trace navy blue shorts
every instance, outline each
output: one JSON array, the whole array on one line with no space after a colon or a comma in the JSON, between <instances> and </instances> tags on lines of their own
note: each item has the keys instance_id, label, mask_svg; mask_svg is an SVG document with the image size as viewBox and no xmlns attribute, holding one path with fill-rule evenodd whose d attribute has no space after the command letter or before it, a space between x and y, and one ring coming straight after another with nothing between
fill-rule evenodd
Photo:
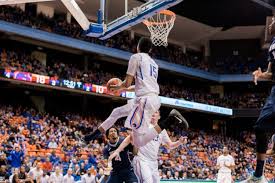
<instances>
[{"instance_id":1,"label":"navy blue shorts","mask_svg":"<svg viewBox=\"0 0 275 183\"><path fill-rule=\"evenodd\" d=\"M124 169L120 170L118 172L112 173L111 174L108 179L107 182L108 183L125 183L123 182L128 183L138 183L138 180L135 174L134 173L133 169Z\"/></svg>"},{"instance_id":2,"label":"navy blue shorts","mask_svg":"<svg viewBox=\"0 0 275 183\"><path fill-rule=\"evenodd\" d=\"M271 90L271 92L269 96L266 100L266 102L262 110L261 111L260 115L256 123L256 125L255 127L262 130L265 130L273 132L274 131L275 133L275 86L273 86Z\"/></svg>"}]
</instances>

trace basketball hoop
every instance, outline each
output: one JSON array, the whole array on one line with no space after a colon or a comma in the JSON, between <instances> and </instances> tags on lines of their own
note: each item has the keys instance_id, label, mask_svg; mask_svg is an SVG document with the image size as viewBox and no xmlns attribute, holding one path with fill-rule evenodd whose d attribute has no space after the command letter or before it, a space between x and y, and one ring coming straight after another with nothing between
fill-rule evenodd
<instances>
[{"instance_id":1,"label":"basketball hoop","mask_svg":"<svg viewBox=\"0 0 275 183\"><path fill-rule=\"evenodd\" d=\"M174 24L175 18L176 20L176 15L174 12L167 10L161 10L156 16L152 17L151 17L147 20L143 21L143 22L148 28L151 34L151 38L152 42L155 46L166 46L168 45L168 41L167 39L170 32Z\"/></svg>"}]
</instances>

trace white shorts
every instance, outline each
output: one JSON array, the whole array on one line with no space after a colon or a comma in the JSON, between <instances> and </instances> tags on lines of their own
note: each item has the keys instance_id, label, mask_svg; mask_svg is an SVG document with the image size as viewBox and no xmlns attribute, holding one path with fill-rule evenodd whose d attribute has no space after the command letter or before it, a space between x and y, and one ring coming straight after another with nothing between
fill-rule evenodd
<instances>
[{"instance_id":1,"label":"white shorts","mask_svg":"<svg viewBox=\"0 0 275 183\"><path fill-rule=\"evenodd\" d=\"M151 121L152 115L159 110L160 106L160 99L158 95L151 95L149 96L137 97L134 102L132 109L125 122L125 127L132 129L133 131L137 133L142 134L149 128Z\"/></svg>"},{"instance_id":2,"label":"white shorts","mask_svg":"<svg viewBox=\"0 0 275 183\"><path fill-rule=\"evenodd\" d=\"M232 183L232 178L231 173L227 173L219 172L217 178L217 183Z\"/></svg>"},{"instance_id":3,"label":"white shorts","mask_svg":"<svg viewBox=\"0 0 275 183\"><path fill-rule=\"evenodd\" d=\"M133 160L133 165L134 171L139 181L139 183L160 183L160 176L158 170L158 163L157 161L145 160L139 157L140 156L135 156Z\"/></svg>"}]
</instances>

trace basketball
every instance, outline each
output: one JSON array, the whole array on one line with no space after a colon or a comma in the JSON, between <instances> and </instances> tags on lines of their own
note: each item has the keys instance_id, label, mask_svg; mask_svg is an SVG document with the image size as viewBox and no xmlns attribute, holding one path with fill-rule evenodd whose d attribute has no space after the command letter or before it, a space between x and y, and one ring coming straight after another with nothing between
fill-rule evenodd
<instances>
[{"instance_id":1,"label":"basketball","mask_svg":"<svg viewBox=\"0 0 275 183\"><path fill-rule=\"evenodd\" d=\"M110 79L107 83L107 90L109 91L113 91L111 90L110 90L110 86L113 85L117 86L118 85L122 83L122 80L118 78L114 78Z\"/></svg>"}]
</instances>

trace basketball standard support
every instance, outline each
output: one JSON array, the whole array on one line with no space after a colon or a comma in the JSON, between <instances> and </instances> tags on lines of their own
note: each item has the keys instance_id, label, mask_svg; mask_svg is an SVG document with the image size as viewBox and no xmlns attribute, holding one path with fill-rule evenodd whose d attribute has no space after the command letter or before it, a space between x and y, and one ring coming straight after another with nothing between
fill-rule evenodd
<instances>
[{"instance_id":1,"label":"basketball standard support","mask_svg":"<svg viewBox=\"0 0 275 183\"><path fill-rule=\"evenodd\" d=\"M274 7L268 3L261 0L250 0L252 1L259 4L260 5L273 11L275 11L275 7Z\"/></svg>"},{"instance_id":2,"label":"basketball standard support","mask_svg":"<svg viewBox=\"0 0 275 183\"><path fill-rule=\"evenodd\" d=\"M109 38L116 34L125 30L137 24L142 22L146 19L158 13L160 10L167 9L178 4L184 0L151 0L146 3L136 8L124 15L120 17L106 25L106 28L105 28L103 33L99 36L98 35L99 39L104 40ZM87 36L91 36L95 37L92 30L91 29L87 31Z\"/></svg>"},{"instance_id":3,"label":"basketball standard support","mask_svg":"<svg viewBox=\"0 0 275 183\"><path fill-rule=\"evenodd\" d=\"M8 5L21 4L28 3L41 2L50 1L54 1L52 0L0 0L0 6L3 5Z\"/></svg>"},{"instance_id":4,"label":"basketball standard support","mask_svg":"<svg viewBox=\"0 0 275 183\"><path fill-rule=\"evenodd\" d=\"M96 37L101 38L99 39L104 40L126 29L135 25L156 14L161 10L167 9L178 4L184 0L150 0L146 3L145 3L140 6L133 9L132 11L128 12L128 0L125 1L125 15L120 17L106 25L104 22L105 0L101 0L101 10L99 10L98 21L97 23L92 23L90 22L74 0L60 0L68 10L79 24L85 32L87 36ZM0 0L0 5L18 4L23 3L35 2L52 1L50 0ZM127 9L126 7L127 4Z\"/></svg>"},{"instance_id":5,"label":"basketball standard support","mask_svg":"<svg viewBox=\"0 0 275 183\"><path fill-rule=\"evenodd\" d=\"M74 0L61 0L61 1L64 5L69 11L72 15L82 28L84 30L88 30L90 27L90 23L86 16L84 14L81 10L77 4Z\"/></svg>"}]
</instances>

